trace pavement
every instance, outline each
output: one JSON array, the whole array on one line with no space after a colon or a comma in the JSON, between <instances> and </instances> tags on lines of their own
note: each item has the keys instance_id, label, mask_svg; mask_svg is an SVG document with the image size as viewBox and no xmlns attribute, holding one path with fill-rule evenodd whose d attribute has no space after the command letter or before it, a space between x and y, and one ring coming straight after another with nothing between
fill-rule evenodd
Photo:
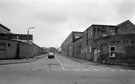
<instances>
[{"instance_id":1,"label":"pavement","mask_svg":"<svg viewBox=\"0 0 135 84\"><path fill-rule=\"evenodd\" d=\"M34 62L42 58L43 57L47 56L45 55L40 55L32 58L26 59L12 59L4 60L0 60L0 65L15 64L22 63L27 63Z\"/></svg>"},{"instance_id":2,"label":"pavement","mask_svg":"<svg viewBox=\"0 0 135 84\"><path fill-rule=\"evenodd\" d=\"M126 69L130 69L135 70L135 64L133 65L123 64L125 63L117 65L107 64L103 64L95 62L92 62L86 59L77 58L73 57L70 57L64 56L78 62L83 64L90 65L100 66L104 67L108 66L106 67L112 67L117 68L118 67Z\"/></svg>"}]
</instances>

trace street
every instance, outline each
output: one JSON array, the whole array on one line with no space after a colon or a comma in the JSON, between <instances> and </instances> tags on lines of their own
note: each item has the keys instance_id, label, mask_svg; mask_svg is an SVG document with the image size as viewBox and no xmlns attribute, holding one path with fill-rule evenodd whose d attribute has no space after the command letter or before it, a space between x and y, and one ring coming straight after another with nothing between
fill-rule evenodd
<instances>
[{"instance_id":1,"label":"street","mask_svg":"<svg viewBox=\"0 0 135 84\"><path fill-rule=\"evenodd\" d=\"M41 59L40 59L37 61L29 63L12 64L6 65L0 65L0 84L135 84L135 71L133 70L128 69L118 68L103 66L88 65L77 62L70 59L66 57L60 55L56 55L54 59L48 59L48 58L45 54L44 57Z\"/></svg>"}]
</instances>

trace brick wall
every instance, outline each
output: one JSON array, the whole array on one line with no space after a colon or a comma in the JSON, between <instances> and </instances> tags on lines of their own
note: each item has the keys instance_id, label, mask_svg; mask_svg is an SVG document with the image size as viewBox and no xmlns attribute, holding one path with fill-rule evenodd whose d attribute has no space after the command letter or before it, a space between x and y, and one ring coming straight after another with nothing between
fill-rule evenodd
<instances>
[{"instance_id":1,"label":"brick wall","mask_svg":"<svg viewBox=\"0 0 135 84\"><path fill-rule=\"evenodd\" d=\"M116 26L118 27L117 33L120 34L135 34L135 25L128 20Z\"/></svg>"},{"instance_id":2,"label":"brick wall","mask_svg":"<svg viewBox=\"0 0 135 84\"><path fill-rule=\"evenodd\" d=\"M14 41L7 40L1 39L0 40L0 59L5 59L16 58L16 54L17 56L16 51L18 42Z\"/></svg>"}]
</instances>

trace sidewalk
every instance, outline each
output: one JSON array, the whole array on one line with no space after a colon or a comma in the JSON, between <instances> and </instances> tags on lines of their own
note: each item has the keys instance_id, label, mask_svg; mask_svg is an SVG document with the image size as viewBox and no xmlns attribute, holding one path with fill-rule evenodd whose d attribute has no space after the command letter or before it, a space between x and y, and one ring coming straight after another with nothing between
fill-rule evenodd
<instances>
[{"instance_id":1,"label":"sidewalk","mask_svg":"<svg viewBox=\"0 0 135 84\"><path fill-rule=\"evenodd\" d=\"M25 59L17 59L5 60L0 60L0 65L15 64L23 63L27 63L34 62L46 56L45 54L43 55L38 56L31 58L27 59L29 60Z\"/></svg>"},{"instance_id":2,"label":"sidewalk","mask_svg":"<svg viewBox=\"0 0 135 84\"><path fill-rule=\"evenodd\" d=\"M66 57L77 62L88 65L92 65L106 67L112 67L117 68L117 67L126 69L130 69L135 70L135 65L130 65L124 64L126 65L122 64L124 65L120 64L122 65L118 65L104 64L94 62L84 59L72 57L63 56Z\"/></svg>"}]
</instances>

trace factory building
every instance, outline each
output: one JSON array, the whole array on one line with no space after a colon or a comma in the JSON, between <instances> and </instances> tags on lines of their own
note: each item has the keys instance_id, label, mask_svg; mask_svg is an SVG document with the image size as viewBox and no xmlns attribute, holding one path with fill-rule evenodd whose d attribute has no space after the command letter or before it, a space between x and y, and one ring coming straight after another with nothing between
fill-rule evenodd
<instances>
[{"instance_id":1,"label":"factory building","mask_svg":"<svg viewBox=\"0 0 135 84\"><path fill-rule=\"evenodd\" d=\"M0 60L5 59L14 59L25 58L29 58L43 54L44 54L44 49L40 47L34 43L33 42L33 35L23 34L17 34L11 33L10 29L5 26L1 24L0 25Z\"/></svg>"},{"instance_id":2,"label":"factory building","mask_svg":"<svg viewBox=\"0 0 135 84\"><path fill-rule=\"evenodd\" d=\"M116 25L104 25L94 24L92 25L88 28L82 33L81 32L80 39L79 37L76 41L70 42L69 40L65 40L64 43L68 42L68 44L73 44L75 45L71 45L72 49L68 48L66 44L61 47L66 47L63 49L66 49L65 52L62 48L62 52L64 53L68 53L67 52L66 50L68 50L69 53L74 51L73 56L74 57L82 58L83 59L87 59L91 61L103 63L116 63L114 64L126 62L127 63L131 63L135 61L135 52L134 54L135 49L134 45L135 29L135 25L131 22L128 20ZM65 55L67 55L66 54L62 54Z\"/></svg>"}]
</instances>

